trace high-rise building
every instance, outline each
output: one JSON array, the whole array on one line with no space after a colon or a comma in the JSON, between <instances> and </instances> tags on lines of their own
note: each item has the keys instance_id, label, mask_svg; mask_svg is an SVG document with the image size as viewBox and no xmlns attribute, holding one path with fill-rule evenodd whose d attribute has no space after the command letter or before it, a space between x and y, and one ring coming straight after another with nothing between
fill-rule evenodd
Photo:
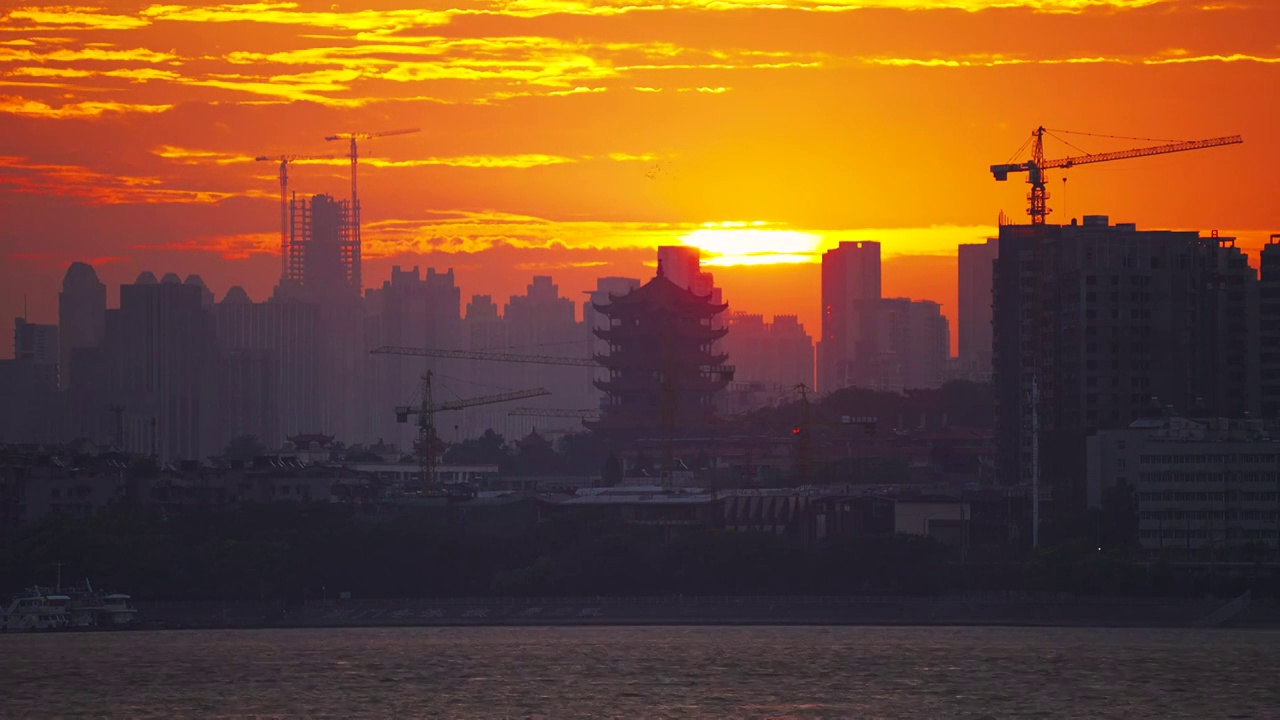
<instances>
[{"instance_id":1,"label":"high-rise building","mask_svg":"<svg viewBox=\"0 0 1280 720\"><path fill-rule=\"evenodd\" d=\"M127 451L154 453L164 461L200 460L221 450L216 444L219 439L215 326L209 313L203 307L203 290L195 284L185 284L172 272L157 283L153 274L144 271L134 284L121 285L119 311L109 311L104 344L113 365L115 400L124 407L122 418Z\"/></svg>"},{"instance_id":2,"label":"high-rise building","mask_svg":"<svg viewBox=\"0 0 1280 720\"><path fill-rule=\"evenodd\" d=\"M369 343L373 346L390 346L459 349L465 344L461 312L461 294L452 269L442 272L429 267L424 277L417 266L407 271L395 265L388 280L378 289L369 291L366 297L371 322L376 328L376 339ZM442 397L448 394L445 386L466 376L467 366L463 361L395 355L380 355L369 358L369 377L376 383L370 394L371 435L365 439L392 442L403 448L412 447L417 431L413 423L397 423L394 407L420 404L422 381L427 370L431 370L438 376L432 385Z\"/></svg>"},{"instance_id":3,"label":"high-rise building","mask_svg":"<svg viewBox=\"0 0 1280 720\"><path fill-rule=\"evenodd\" d=\"M362 290L362 251L352 231L350 202L345 200L339 201L328 195L321 195L299 198L295 196L290 202L290 236L285 282L295 284L315 296L341 294L350 297L360 297Z\"/></svg>"},{"instance_id":4,"label":"high-rise building","mask_svg":"<svg viewBox=\"0 0 1280 720\"><path fill-rule=\"evenodd\" d=\"M63 439L61 431L61 416L57 390L59 345L58 340L58 326L30 323L23 318L14 318L14 360L0 361L0 442L31 443L46 443Z\"/></svg>"},{"instance_id":5,"label":"high-rise building","mask_svg":"<svg viewBox=\"0 0 1280 720\"><path fill-rule=\"evenodd\" d=\"M1259 336L1260 352L1260 379L1261 411L1264 419L1280 419L1280 235L1272 235L1260 255L1260 280L1259 284L1260 310Z\"/></svg>"},{"instance_id":6,"label":"high-rise building","mask_svg":"<svg viewBox=\"0 0 1280 720\"><path fill-rule=\"evenodd\" d=\"M930 301L914 301L903 297L880 300L877 317L877 351L866 387L884 391L901 392L905 390L938 388L946 381L950 342L948 321L941 313L940 304Z\"/></svg>"},{"instance_id":7,"label":"high-rise building","mask_svg":"<svg viewBox=\"0 0 1280 720\"><path fill-rule=\"evenodd\" d=\"M100 282L93 267L84 262L74 262L69 267L63 279L62 290L59 295L59 386L64 390L72 385L72 353L79 348L95 348L101 345L105 329L106 297L106 285Z\"/></svg>"},{"instance_id":8,"label":"high-rise building","mask_svg":"<svg viewBox=\"0 0 1280 720\"><path fill-rule=\"evenodd\" d=\"M465 333L468 339L467 349L478 351L501 351L508 347L509 343L505 324L499 313L499 308L490 295L474 295L467 305L464 320Z\"/></svg>"},{"instance_id":9,"label":"high-rise building","mask_svg":"<svg viewBox=\"0 0 1280 720\"><path fill-rule=\"evenodd\" d=\"M549 276L535 276L525 295L511 297L503 313L512 352L549 356L581 358L587 354L585 339L576 318L575 304L571 299L560 296L558 287ZM501 368L503 377L519 389L546 388L552 395L521 401L520 406L533 407L581 409L591 407L593 400L584 381L591 373L583 368L530 364L509 364ZM580 429L580 424L572 419L544 418L538 428Z\"/></svg>"},{"instance_id":10,"label":"high-rise building","mask_svg":"<svg viewBox=\"0 0 1280 720\"><path fill-rule=\"evenodd\" d=\"M14 359L24 360L43 365L57 367L59 360L59 327L55 325L31 323L24 318L15 318L14 327Z\"/></svg>"},{"instance_id":11,"label":"high-rise building","mask_svg":"<svg viewBox=\"0 0 1280 720\"><path fill-rule=\"evenodd\" d=\"M1038 385L1039 473L1059 514L1084 508L1086 438L1097 430L1124 427L1146 413L1153 397L1168 405L1224 417L1247 417L1258 413L1257 328L1257 276L1231 238L1202 237L1196 232L1138 231L1133 224L1110 224L1106 216L1086 216L1081 225L1002 226L993 285L993 361L1000 471L1006 483L1028 482L1032 475L1031 390L1033 381Z\"/></svg>"},{"instance_id":12,"label":"high-rise building","mask_svg":"<svg viewBox=\"0 0 1280 720\"><path fill-rule=\"evenodd\" d=\"M294 298L276 297L260 303L254 303L240 286L233 286L213 309L218 347L225 358L241 352L238 372L271 372L271 380L255 379L255 383L271 388L274 409L263 409L261 424L264 428L257 438L272 450L282 447L288 435L322 430L320 407L321 337L319 323L319 305ZM237 420L229 419L223 435L228 439Z\"/></svg>"},{"instance_id":13,"label":"high-rise building","mask_svg":"<svg viewBox=\"0 0 1280 720\"><path fill-rule=\"evenodd\" d=\"M959 373L961 378L985 383L990 380L992 347L992 281L993 265L998 253L998 239L992 238L981 244L959 244L958 249L958 318L957 322Z\"/></svg>"},{"instance_id":14,"label":"high-rise building","mask_svg":"<svg viewBox=\"0 0 1280 720\"><path fill-rule=\"evenodd\" d=\"M877 349L876 315L881 297L880 246L878 242L862 241L858 242L841 242L838 247L824 253L822 261L822 295L821 338L818 349L818 390L825 393L851 386L869 386Z\"/></svg>"},{"instance_id":15,"label":"high-rise building","mask_svg":"<svg viewBox=\"0 0 1280 720\"><path fill-rule=\"evenodd\" d=\"M243 436L253 436L272 450L283 446L275 441L275 435L281 431L278 418L279 400L278 383L279 374L277 354L266 349L237 349L223 355L221 359L222 369L220 400L222 435L224 442Z\"/></svg>"},{"instance_id":16,"label":"high-rise building","mask_svg":"<svg viewBox=\"0 0 1280 720\"><path fill-rule=\"evenodd\" d=\"M707 296L712 304L719 304L723 301L722 290L715 286L713 274L702 270L701 265L701 254L699 248L688 246L660 246L657 250L657 261L667 279L678 287L689 290L696 295ZM723 327L724 319L718 316L713 319L713 326L717 328Z\"/></svg>"},{"instance_id":17,"label":"high-rise building","mask_svg":"<svg viewBox=\"0 0 1280 720\"><path fill-rule=\"evenodd\" d=\"M762 314L732 313L725 322L728 332L719 344L722 350L728 354L730 363L735 366L735 382L731 389L742 383L759 383L783 387L787 396L796 385L813 386L814 366L814 348L813 341L795 315L776 315L767 324Z\"/></svg>"}]
</instances>

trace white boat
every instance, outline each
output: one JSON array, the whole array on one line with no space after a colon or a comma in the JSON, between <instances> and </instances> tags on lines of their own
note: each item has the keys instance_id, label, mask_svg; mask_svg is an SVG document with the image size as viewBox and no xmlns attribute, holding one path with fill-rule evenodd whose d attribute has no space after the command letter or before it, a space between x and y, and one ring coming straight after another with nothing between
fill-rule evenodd
<instances>
[{"instance_id":1,"label":"white boat","mask_svg":"<svg viewBox=\"0 0 1280 720\"><path fill-rule=\"evenodd\" d=\"M113 593L102 596L102 601L98 609L97 625L101 627L116 628L122 628L132 625L135 620L137 610L132 606L130 596L125 594Z\"/></svg>"},{"instance_id":2,"label":"white boat","mask_svg":"<svg viewBox=\"0 0 1280 720\"><path fill-rule=\"evenodd\" d=\"M68 612L68 605L71 599L68 595L49 592L42 588L34 587L21 593L10 601L5 608L0 627L4 632L24 632L62 630L71 627L71 618Z\"/></svg>"},{"instance_id":3,"label":"white boat","mask_svg":"<svg viewBox=\"0 0 1280 720\"><path fill-rule=\"evenodd\" d=\"M53 630L122 629L133 625L137 611L133 606L129 595L118 593L106 593L95 589L86 578L83 586L63 589L60 582L61 571L59 566L59 583L56 589L34 586L21 592L5 605L0 607L0 631L15 632Z\"/></svg>"},{"instance_id":4,"label":"white boat","mask_svg":"<svg viewBox=\"0 0 1280 720\"><path fill-rule=\"evenodd\" d=\"M70 598L68 610L72 627L81 629L94 628L122 628L133 624L137 610L132 606L130 595L118 593L105 593L94 589L86 578L84 586L66 591Z\"/></svg>"}]
</instances>

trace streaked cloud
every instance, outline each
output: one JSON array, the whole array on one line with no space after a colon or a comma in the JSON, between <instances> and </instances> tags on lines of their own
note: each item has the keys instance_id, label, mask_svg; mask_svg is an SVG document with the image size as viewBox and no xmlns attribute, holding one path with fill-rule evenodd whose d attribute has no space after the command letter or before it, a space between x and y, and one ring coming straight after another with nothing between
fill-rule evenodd
<instances>
[{"instance_id":1,"label":"streaked cloud","mask_svg":"<svg viewBox=\"0 0 1280 720\"><path fill-rule=\"evenodd\" d=\"M415 158L400 160L370 156L360 157L361 166L383 168L445 167L462 168L498 168L517 169L600 160L623 162L650 161L658 156L651 154L635 154L619 152L597 157L588 155L574 157L537 153L529 153L510 155L470 155ZM206 150L190 149L166 145L153 149L152 153L158 157L188 165L211 164L223 165L254 162L256 158L249 155ZM293 164L314 165L349 166L349 160L344 157L336 156L332 158L315 158L295 160Z\"/></svg>"},{"instance_id":2,"label":"streaked cloud","mask_svg":"<svg viewBox=\"0 0 1280 720\"><path fill-rule=\"evenodd\" d=\"M1228 55L1188 55L1183 51L1171 51L1159 55L1146 57L1083 57L1039 58L978 54L950 57L915 58L905 57L857 57L857 62L869 65L897 67L960 68L981 67L994 67L1020 65L1068 65L1105 64L1128 65L1162 65L1212 62L1223 63L1248 62L1266 64L1280 63L1280 56L1275 57L1236 53Z\"/></svg>"},{"instance_id":3,"label":"streaked cloud","mask_svg":"<svg viewBox=\"0 0 1280 720\"><path fill-rule=\"evenodd\" d=\"M85 101L54 106L41 102L16 96L0 95L0 113L28 116L52 118L80 118L97 117L107 113L159 113L169 110L174 106L165 104L136 104L113 102Z\"/></svg>"},{"instance_id":4,"label":"streaked cloud","mask_svg":"<svg viewBox=\"0 0 1280 720\"><path fill-rule=\"evenodd\" d=\"M69 63L86 61L101 62L112 61L116 62L173 63L179 62L179 58L175 53L153 51L145 48L135 48L122 50L103 47L91 47L87 46L76 49L61 48L45 52L39 52L23 49L13 49L9 47L0 47L0 63L17 62L27 63L31 62L40 63L56 62Z\"/></svg>"},{"instance_id":5,"label":"streaked cloud","mask_svg":"<svg viewBox=\"0 0 1280 720\"><path fill-rule=\"evenodd\" d=\"M554 15L611 16L641 12L780 10L823 12L848 12L871 9L984 11L994 9L1021 8L1043 13L1079 13L1091 10L1133 10L1170 2L1174 0L663 0L644 2L629 0L479 0L460 7L433 9L382 9L339 10L336 4L327 11L303 9L298 2L229 3L209 5L151 4L132 15L110 13L94 7L56 6L29 6L16 8L0 16L0 27L130 30L156 23L254 23L385 34L411 29L443 26L460 16L499 16L533 18ZM1217 9L1222 6L1209 4L1204 9Z\"/></svg>"},{"instance_id":6,"label":"streaked cloud","mask_svg":"<svg viewBox=\"0 0 1280 720\"><path fill-rule=\"evenodd\" d=\"M179 242L170 242L150 245L146 244L134 244L131 249L152 251L157 250L164 250L207 253L213 253L225 260L243 260L255 255L262 254L279 256L280 248L280 236L278 232L266 232L229 235L198 235Z\"/></svg>"},{"instance_id":7,"label":"streaked cloud","mask_svg":"<svg viewBox=\"0 0 1280 720\"><path fill-rule=\"evenodd\" d=\"M29 25L69 29L128 30L146 26L151 23L147 18L136 15L124 15L107 13L96 7L58 6L27 6L13 9L0 16L0 26L10 24L19 26Z\"/></svg>"},{"instance_id":8,"label":"streaked cloud","mask_svg":"<svg viewBox=\"0 0 1280 720\"><path fill-rule=\"evenodd\" d=\"M179 188L160 177L117 174L98 171L78 165L33 162L25 157L0 157L0 188L6 193L45 195L76 199L86 204L99 205L187 203L202 204L216 203L234 197L275 198L273 194L256 190L232 192L195 188Z\"/></svg>"}]
</instances>

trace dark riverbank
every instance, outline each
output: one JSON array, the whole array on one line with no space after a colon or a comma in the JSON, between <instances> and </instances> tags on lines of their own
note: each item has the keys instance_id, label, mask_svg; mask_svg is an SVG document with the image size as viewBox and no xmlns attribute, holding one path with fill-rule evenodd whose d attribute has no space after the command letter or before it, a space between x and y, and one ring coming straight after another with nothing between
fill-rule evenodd
<instances>
[{"instance_id":1,"label":"dark riverbank","mask_svg":"<svg viewBox=\"0 0 1280 720\"><path fill-rule=\"evenodd\" d=\"M1090 598L1046 599L875 597L689 597L681 598L503 598L315 601L291 608L282 603L179 602L138 604L140 627L159 629L198 628L596 625L911 625L919 626L1234 627L1280 628L1280 603L1270 600Z\"/></svg>"}]
</instances>

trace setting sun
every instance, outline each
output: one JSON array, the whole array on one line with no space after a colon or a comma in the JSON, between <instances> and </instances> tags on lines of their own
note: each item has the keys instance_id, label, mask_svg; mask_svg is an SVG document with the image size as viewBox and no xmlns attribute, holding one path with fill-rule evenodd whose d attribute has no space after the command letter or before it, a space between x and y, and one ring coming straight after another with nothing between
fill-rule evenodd
<instances>
[{"instance_id":1,"label":"setting sun","mask_svg":"<svg viewBox=\"0 0 1280 720\"><path fill-rule=\"evenodd\" d=\"M704 255L702 263L706 265L719 266L783 264L815 262L819 259L824 239L818 234L787 230L768 229L762 220L752 223L738 222L708 223L702 228L689 233L679 238L684 245L698 248Z\"/></svg>"}]
</instances>

